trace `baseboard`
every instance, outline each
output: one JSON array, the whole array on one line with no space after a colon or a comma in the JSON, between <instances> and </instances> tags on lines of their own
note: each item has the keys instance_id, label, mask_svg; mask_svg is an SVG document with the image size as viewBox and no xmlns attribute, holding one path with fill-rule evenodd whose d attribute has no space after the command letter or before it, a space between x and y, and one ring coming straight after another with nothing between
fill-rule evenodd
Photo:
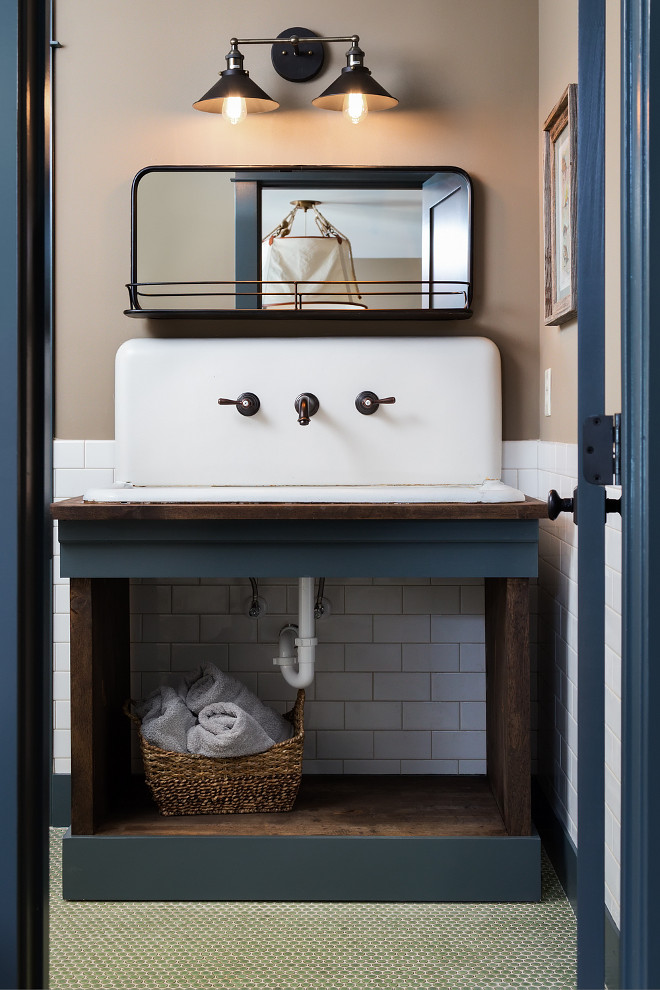
<instances>
[{"instance_id":1,"label":"baseboard","mask_svg":"<svg viewBox=\"0 0 660 990\"><path fill-rule=\"evenodd\" d=\"M573 910L577 915L577 849L550 804L537 779L534 779L532 786L532 816L544 847L550 859Z\"/></svg>"},{"instance_id":2,"label":"baseboard","mask_svg":"<svg viewBox=\"0 0 660 990\"><path fill-rule=\"evenodd\" d=\"M71 790L71 779L70 774L60 774L51 774L51 794L50 825L54 827L70 827Z\"/></svg>"},{"instance_id":3,"label":"baseboard","mask_svg":"<svg viewBox=\"0 0 660 990\"><path fill-rule=\"evenodd\" d=\"M544 847L573 909L577 915L577 849L552 808L537 780L534 780L532 790L533 818ZM607 907L604 904L605 952L605 979L608 990L620 990L620 933Z\"/></svg>"}]
</instances>

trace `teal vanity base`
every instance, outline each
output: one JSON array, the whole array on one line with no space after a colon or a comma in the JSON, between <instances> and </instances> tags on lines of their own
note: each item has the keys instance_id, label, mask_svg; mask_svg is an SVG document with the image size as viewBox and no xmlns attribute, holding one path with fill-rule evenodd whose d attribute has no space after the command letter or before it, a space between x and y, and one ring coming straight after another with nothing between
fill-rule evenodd
<instances>
[{"instance_id":1,"label":"teal vanity base","mask_svg":"<svg viewBox=\"0 0 660 990\"><path fill-rule=\"evenodd\" d=\"M496 505L419 504L415 505L95 504L73 499L52 506L59 525L62 575L71 578L72 825L63 842L64 898L76 900L531 901L540 898L540 842L531 825L529 722L529 579L537 574L538 521L547 509L538 500ZM393 822L388 801L375 805L360 795L371 818L364 828L355 827L353 796L349 795L347 825L339 823L331 781L305 785L318 788L312 802L312 824L301 834L282 834L278 823L189 822L184 818L161 818L132 795L129 723L121 709L130 692L129 578L134 577L248 577L282 576L485 577L487 778L430 780L412 798L410 778L391 785L406 792L400 803L406 813ZM430 807L440 809L438 819L419 825ZM365 778L359 789L379 786ZM464 797L467 788L476 795L472 803Z\"/></svg>"},{"instance_id":2,"label":"teal vanity base","mask_svg":"<svg viewBox=\"0 0 660 990\"><path fill-rule=\"evenodd\" d=\"M439 902L444 901L538 901L541 895L540 840L537 834L513 837L463 836L426 837L256 836L72 836L70 829L63 839L63 897L70 900L349 901Z\"/></svg>"}]
</instances>

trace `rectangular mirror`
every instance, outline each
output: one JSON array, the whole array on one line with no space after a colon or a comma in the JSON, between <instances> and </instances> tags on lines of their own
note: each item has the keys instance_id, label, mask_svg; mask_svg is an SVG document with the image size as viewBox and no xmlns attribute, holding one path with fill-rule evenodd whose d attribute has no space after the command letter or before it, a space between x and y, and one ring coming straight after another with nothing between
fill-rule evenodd
<instances>
[{"instance_id":1,"label":"rectangular mirror","mask_svg":"<svg viewBox=\"0 0 660 990\"><path fill-rule=\"evenodd\" d=\"M129 316L156 318L281 317L365 318L464 319L471 316L472 280L472 193L469 175L457 168L324 168L306 167L261 169L190 166L152 166L141 171L134 179L132 207L132 248Z\"/></svg>"}]
</instances>

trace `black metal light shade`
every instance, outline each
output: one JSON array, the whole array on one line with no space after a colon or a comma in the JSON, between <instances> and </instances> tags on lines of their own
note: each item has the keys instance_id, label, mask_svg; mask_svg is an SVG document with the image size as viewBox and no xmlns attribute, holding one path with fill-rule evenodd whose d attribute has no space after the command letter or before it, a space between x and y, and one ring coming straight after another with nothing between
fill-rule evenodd
<instances>
[{"instance_id":1,"label":"black metal light shade","mask_svg":"<svg viewBox=\"0 0 660 990\"><path fill-rule=\"evenodd\" d=\"M248 71L243 69L243 54L237 49L237 39L231 39L231 49L226 58L228 67L220 73L220 78L211 89L192 105L194 109L212 113L226 113L225 99L243 100L246 114L268 112L278 108L279 104L250 79Z\"/></svg>"},{"instance_id":2,"label":"black metal light shade","mask_svg":"<svg viewBox=\"0 0 660 990\"><path fill-rule=\"evenodd\" d=\"M363 65L364 53L359 47L359 37L353 36L351 49L346 53L347 63L340 75L321 95L312 101L313 105L323 109L338 111L347 111L347 98L357 96L362 98L364 112L390 109L398 105L398 100L390 95L371 75L370 70Z\"/></svg>"},{"instance_id":3,"label":"black metal light shade","mask_svg":"<svg viewBox=\"0 0 660 990\"><path fill-rule=\"evenodd\" d=\"M365 97L369 111L392 109L398 104L398 100L390 95L371 75L370 70L363 66L347 66L342 69L341 74L320 96L312 100L313 105L323 109L339 111L343 110L345 97L350 94L360 94Z\"/></svg>"}]
</instances>

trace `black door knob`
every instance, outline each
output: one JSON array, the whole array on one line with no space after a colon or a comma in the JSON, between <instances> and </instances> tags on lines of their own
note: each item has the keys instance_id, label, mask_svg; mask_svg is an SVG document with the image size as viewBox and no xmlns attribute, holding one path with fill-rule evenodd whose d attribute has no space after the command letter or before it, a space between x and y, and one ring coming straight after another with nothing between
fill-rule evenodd
<instances>
[{"instance_id":1,"label":"black door knob","mask_svg":"<svg viewBox=\"0 0 660 990\"><path fill-rule=\"evenodd\" d=\"M547 504L548 516L550 520L556 520L562 512L569 512L573 513L574 521L577 521L576 517L577 513L577 489L575 489L572 498L562 498L555 489L549 491L547 499Z\"/></svg>"}]
</instances>

